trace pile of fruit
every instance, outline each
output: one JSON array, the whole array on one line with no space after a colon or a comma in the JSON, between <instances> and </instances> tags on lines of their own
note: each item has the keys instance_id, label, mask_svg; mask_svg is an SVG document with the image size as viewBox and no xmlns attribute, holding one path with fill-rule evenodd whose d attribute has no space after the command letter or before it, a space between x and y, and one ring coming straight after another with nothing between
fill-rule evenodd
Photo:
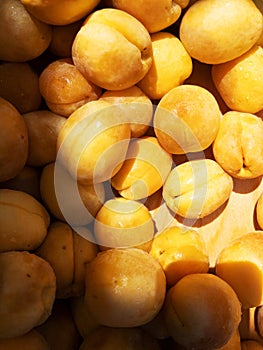
<instances>
[{"instance_id":1,"label":"pile of fruit","mask_svg":"<svg viewBox=\"0 0 263 350\"><path fill-rule=\"evenodd\" d=\"M136 1L118 0L0 0L0 334L0 350L56 350L166 349L191 350L263 350L263 32L263 0L140 0Z\"/></svg>"}]
</instances>

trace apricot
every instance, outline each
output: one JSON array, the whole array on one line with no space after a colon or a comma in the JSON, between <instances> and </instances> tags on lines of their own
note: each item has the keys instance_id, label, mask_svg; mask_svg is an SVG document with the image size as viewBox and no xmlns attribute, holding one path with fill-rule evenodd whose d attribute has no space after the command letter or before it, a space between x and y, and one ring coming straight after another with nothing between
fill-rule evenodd
<instances>
[{"instance_id":1,"label":"apricot","mask_svg":"<svg viewBox=\"0 0 263 350\"><path fill-rule=\"evenodd\" d=\"M261 118L253 114L234 111L230 111L225 113L221 120L219 130L212 147L214 157L218 164L228 173L235 178L246 179L250 179L258 177L263 174L263 141L262 137L263 131L263 122Z\"/></svg>"},{"instance_id":2,"label":"apricot","mask_svg":"<svg viewBox=\"0 0 263 350\"><path fill-rule=\"evenodd\" d=\"M172 89L163 96L156 108L153 119L155 133L160 143L169 153L178 154L182 154L190 152L199 152L204 150L210 146L216 137L218 130L221 116L221 112L214 96L206 89L196 85L189 85L183 84Z\"/></svg>"},{"instance_id":3,"label":"apricot","mask_svg":"<svg viewBox=\"0 0 263 350\"><path fill-rule=\"evenodd\" d=\"M40 107L42 101L42 97L40 93L39 86L39 78L37 74L30 65L29 63L25 62L3 62L0 66L0 93L1 97L9 101L21 114L30 112L36 110Z\"/></svg>"},{"instance_id":4,"label":"apricot","mask_svg":"<svg viewBox=\"0 0 263 350\"><path fill-rule=\"evenodd\" d=\"M184 276L193 273L207 273L209 269L209 257L203 240L197 231L174 226L165 229L157 234L154 238L151 247L150 254L159 261L166 275L167 282L170 286L175 284Z\"/></svg>"},{"instance_id":5,"label":"apricot","mask_svg":"<svg viewBox=\"0 0 263 350\"><path fill-rule=\"evenodd\" d=\"M212 66L212 76L215 86L228 107L232 110L237 111L251 113L256 113L263 109L263 98L261 92L263 88L263 49L261 46L255 45L250 50L245 52L244 54L228 62Z\"/></svg>"},{"instance_id":6,"label":"apricot","mask_svg":"<svg viewBox=\"0 0 263 350\"><path fill-rule=\"evenodd\" d=\"M44 166L50 163L55 161L56 157L56 147L58 135L60 131L66 120L65 118L48 110L36 110L22 115L26 124L27 129L28 133L28 152L26 164L31 166L36 167Z\"/></svg>"},{"instance_id":7,"label":"apricot","mask_svg":"<svg viewBox=\"0 0 263 350\"><path fill-rule=\"evenodd\" d=\"M133 327L125 328L103 327L99 327L83 341L79 349L82 350L91 350L95 348L99 350L123 349L138 350L160 350L157 340L142 329Z\"/></svg>"},{"instance_id":8,"label":"apricot","mask_svg":"<svg viewBox=\"0 0 263 350\"><path fill-rule=\"evenodd\" d=\"M14 106L9 102L7 100L0 97L0 106L1 124L2 126L0 130L0 181L6 181L15 177L23 168L25 166L28 154L28 134L26 125L24 120L22 116Z\"/></svg>"},{"instance_id":9,"label":"apricot","mask_svg":"<svg viewBox=\"0 0 263 350\"><path fill-rule=\"evenodd\" d=\"M217 259L215 267L216 274L227 282L235 291L241 303L243 308L249 308L258 306L262 304L263 296L262 260L263 256L262 242L263 238L263 231L253 231L255 232L250 232L234 240L221 251ZM246 288L248 283L251 288ZM242 272L242 279L239 277Z\"/></svg>"},{"instance_id":10,"label":"apricot","mask_svg":"<svg viewBox=\"0 0 263 350\"><path fill-rule=\"evenodd\" d=\"M81 19L90 13L98 4L100 0L91 0L84 2L81 0L69 0L59 0L54 2L53 0L21 0L21 2L25 7L33 16L46 23L54 25L65 25L73 23Z\"/></svg>"},{"instance_id":11,"label":"apricot","mask_svg":"<svg viewBox=\"0 0 263 350\"><path fill-rule=\"evenodd\" d=\"M94 227L94 234L96 242L102 249L117 248L123 248L136 247L148 251L150 247L154 234L154 224L151 215L146 207L140 202L119 197L107 200L98 212L95 218Z\"/></svg>"},{"instance_id":12,"label":"apricot","mask_svg":"<svg viewBox=\"0 0 263 350\"><path fill-rule=\"evenodd\" d=\"M0 52L0 60L14 62L25 62L39 57L48 47L51 41L52 35L52 31L51 26L39 20L28 12L20 0L2 0L0 4L0 39L1 43Z\"/></svg>"},{"instance_id":13,"label":"apricot","mask_svg":"<svg viewBox=\"0 0 263 350\"><path fill-rule=\"evenodd\" d=\"M211 159L200 159L196 160L184 162L173 169L168 176L163 188L163 197L168 207L174 212L185 218L202 218L212 213L227 201L231 194L233 187L233 180L220 166L217 162Z\"/></svg>"},{"instance_id":14,"label":"apricot","mask_svg":"<svg viewBox=\"0 0 263 350\"><path fill-rule=\"evenodd\" d=\"M17 251L12 251L8 252L4 252L0 254L0 273L2 286L0 292L0 301L2 306L0 309L0 339L11 338L23 335L30 331L47 320L51 313L55 298L56 286L56 281L54 272L49 263L36 255L25 251L21 252Z\"/></svg>"},{"instance_id":15,"label":"apricot","mask_svg":"<svg viewBox=\"0 0 263 350\"><path fill-rule=\"evenodd\" d=\"M78 108L90 101L98 99L101 93L101 88L90 82L81 74L70 58L64 58L52 62L41 72L39 79L39 88L41 93L44 98L49 109L53 112L61 115L67 117L71 114Z\"/></svg>"},{"instance_id":16,"label":"apricot","mask_svg":"<svg viewBox=\"0 0 263 350\"><path fill-rule=\"evenodd\" d=\"M139 200L148 197L157 191L162 187L172 168L172 156L161 147L156 137L146 136L131 141L126 155L126 159L123 164L120 170L112 177L111 182L112 186L117 190L122 197L133 200Z\"/></svg>"},{"instance_id":17,"label":"apricot","mask_svg":"<svg viewBox=\"0 0 263 350\"><path fill-rule=\"evenodd\" d=\"M121 90L133 86L145 76L152 63L152 46L150 34L140 21L126 12L121 10L109 8L103 8L90 14L77 34L73 43L72 50L72 57L75 65L84 76L88 80L105 89L112 90Z\"/></svg>"},{"instance_id":18,"label":"apricot","mask_svg":"<svg viewBox=\"0 0 263 350\"><path fill-rule=\"evenodd\" d=\"M53 162L43 167L40 177L40 192L42 200L53 216L59 220L69 223L72 227L76 228L82 225L86 225L92 222L103 203L105 198L105 193L104 184L100 183L88 185L81 185L76 183L69 173L62 167L58 164Z\"/></svg>"},{"instance_id":19,"label":"apricot","mask_svg":"<svg viewBox=\"0 0 263 350\"><path fill-rule=\"evenodd\" d=\"M241 306L236 294L232 288L223 280L217 276L207 273L197 273L186 275L168 290L164 306L165 319L169 333L174 340L181 345L189 349L203 350L204 349L211 350L219 348L225 345L237 330L241 317Z\"/></svg>"},{"instance_id":20,"label":"apricot","mask_svg":"<svg viewBox=\"0 0 263 350\"><path fill-rule=\"evenodd\" d=\"M22 191L18 191L9 189L0 189L0 252L16 250L33 250L40 246L40 245L44 240L47 234L47 230L50 223L50 216L46 209L41 202L37 200L32 196Z\"/></svg>"},{"instance_id":21,"label":"apricot","mask_svg":"<svg viewBox=\"0 0 263 350\"><path fill-rule=\"evenodd\" d=\"M120 168L125 158L129 143L131 132L128 119L130 111L125 109L122 105L114 105L102 100L96 100L87 103L72 113L63 126L58 137L57 148L58 152L57 157L57 161L61 163L80 184L88 184L97 183L109 180Z\"/></svg>"},{"instance_id":22,"label":"apricot","mask_svg":"<svg viewBox=\"0 0 263 350\"><path fill-rule=\"evenodd\" d=\"M145 324L154 318L159 312L164 302L166 290L166 281L164 273L158 262L149 254L141 249L131 248L125 249L109 249L99 253L90 263L87 267L86 274L85 302L91 313L100 324L111 327L136 327Z\"/></svg>"},{"instance_id":23,"label":"apricot","mask_svg":"<svg viewBox=\"0 0 263 350\"><path fill-rule=\"evenodd\" d=\"M85 265L95 257L98 250L96 245L92 242L80 236L66 223L55 221L50 224L46 238L41 245L35 252L39 256L49 262L53 269L56 276L56 283L57 287L56 292L56 297L62 299L79 296L84 293Z\"/></svg>"},{"instance_id":24,"label":"apricot","mask_svg":"<svg viewBox=\"0 0 263 350\"><path fill-rule=\"evenodd\" d=\"M72 230L66 223L54 222L50 224L46 238L39 248L36 251L36 255L37 255L49 263L52 267L56 276L56 297L60 298L65 295L69 294L67 289L70 289L73 278L74 268L73 237Z\"/></svg>"},{"instance_id":25,"label":"apricot","mask_svg":"<svg viewBox=\"0 0 263 350\"><path fill-rule=\"evenodd\" d=\"M143 90L146 95L153 99L157 100L161 98L171 89L184 83L185 79L189 77L192 71L192 61L191 57L188 53L179 39L171 33L162 31L151 35L153 50L153 61L151 67L142 80L139 81L137 85Z\"/></svg>"},{"instance_id":26,"label":"apricot","mask_svg":"<svg viewBox=\"0 0 263 350\"><path fill-rule=\"evenodd\" d=\"M252 0L211 0L202 0L194 3L188 8L182 19L180 26L180 38L184 46L191 56L200 61L209 64L220 64L234 59L245 53L255 45L261 34L263 26L262 14Z\"/></svg>"},{"instance_id":27,"label":"apricot","mask_svg":"<svg viewBox=\"0 0 263 350\"><path fill-rule=\"evenodd\" d=\"M158 1L146 0L142 0L134 2L130 2L126 0L110 0L113 7L124 11L130 14L138 19L147 29L151 33L160 31L168 27L176 22L180 17L183 9L187 7L189 0L179 0L171 2L166 0Z\"/></svg>"},{"instance_id":28,"label":"apricot","mask_svg":"<svg viewBox=\"0 0 263 350\"><path fill-rule=\"evenodd\" d=\"M114 91L110 90L105 91L100 97L99 99L111 103L118 104L122 104L126 106L124 107L130 109L131 114L130 118L131 138L139 137L145 134L151 125L152 121L153 105L151 99L137 86L135 85L131 87L123 90L118 90Z\"/></svg>"},{"instance_id":29,"label":"apricot","mask_svg":"<svg viewBox=\"0 0 263 350\"><path fill-rule=\"evenodd\" d=\"M72 288L72 292L73 296L83 296L85 293L85 287L86 265L90 262L95 258L99 251L99 249L93 238L93 232L88 228L81 228L77 232L73 231L73 237L74 259L74 280Z\"/></svg>"}]
</instances>

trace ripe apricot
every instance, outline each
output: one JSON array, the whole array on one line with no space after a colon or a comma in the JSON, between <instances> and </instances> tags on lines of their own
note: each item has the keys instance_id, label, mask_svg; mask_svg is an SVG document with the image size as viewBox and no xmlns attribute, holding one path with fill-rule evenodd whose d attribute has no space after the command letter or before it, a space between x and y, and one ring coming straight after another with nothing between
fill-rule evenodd
<instances>
[{"instance_id":1,"label":"ripe apricot","mask_svg":"<svg viewBox=\"0 0 263 350\"><path fill-rule=\"evenodd\" d=\"M241 317L241 306L236 294L232 288L222 279L212 274L206 273L197 273L185 276L169 289L166 298L164 307L165 319L169 333L176 342L189 349L193 348L197 350L201 350L205 349L210 350L221 347L226 344L237 330Z\"/></svg>"},{"instance_id":2,"label":"ripe apricot","mask_svg":"<svg viewBox=\"0 0 263 350\"><path fill-rule=\"evenodd\" d=\"M261 92L263 88L263 49L261 46L255 45L248 51L242 55L228 62L212 66L212 78L217 89L225 103L231 110L250 113L256 113L263 109L263 98Z\"/></svg>"},{"instance_id":3,"label":"ripe apricot","mask_svg":"<svg viewBox=\"0 0 263 350\"><path fill-rule=\"evenodd\" d=\"M246 179L250 179L258 177L263 174L263 122L261 118L253 114L249 113L233 111L227 111L221 119L218 132L212 146L214 158L219 165L228 173L235 178Z\"/></svg>"},{"instance_id":4,"label":"ripe apricot","mask_svg":"<svg viewBox=\"0 0 263 350\"><path fill-rule=\"evenodd\" d=\"M240 56L249 50L257 41L261 34L263 26L262 14L252 0L201 0L193 3L187 10L182 19L180 27L180 38L186 49L192 57L202 62L209 64L217 64L229 61Z\"/></svg>"},{"instance_id":5,"label":"ripe apricot","mask_svg":"<svg viewBox=\"0 0 263 350\"><path fill-rule=\"evenodd\" d=\"M182 154L190 152L199 152L204 150L210 146L214 140L218 131L221 114L218 103L213 95L208 90L197 85L189 85L183 84L168 91L160 100L155 111L153 119L155 133L161 145L169 152L175 154Z\"/></svg>"},{"instance_id":6,"label":"ripe apricot","mask_svg":"<svg viewBox=\"0 0 263 350\"><path fill-rule=\"evenodd\" d=\"M142 79L149 69L152 63L152 45L149 33L142 23L126 12L121 10L109 8L105 8L93 12L87 19L76 35L72 48L72 57L76 66L84 76L95 84L105 89L114 90L121 90L132 86Z\"/></svg>"},{"instance_id":7,"label":"ripe apricot","mask_svg":"<svg viewBox=\"0 0 263 350\"><path fill-rule=\"evenodd\" d=\"M262 304L263 298L263 273L262 271L263 247L262 243L263 239L263 231L254 231L246 234L236 239L235 239L222 250L219 255L216 262L215 269L217 275L228 283L235 291L244 309L249 308L256 307ZM247 285L251 286L248 289ZM240 277L242 273L242 279Z\"/></svg>"},{"instance_id":8,"label":"ripe apricot","mask_svg":"<svg viewBox=\"0 0 263 350\"><path fill-rule=\"evenodd\" d=\"M138 86L143 90L145 94L151 98L157 100L161 98L170 90L175 87L184 83L185 79L189 77L192 71L192 61L191 57L188 53L179 39L171 33L162 31L151 35L153 50L153 61L151 67L142 80L138 81Z\"/></svg>"},{"instance_id":9,"label":"ripe apricot","mask_svg":"<svg viewBox=\"0 0 263 350\"><path fill-rule=\"evenodd\" d=\"M168 284L173 285L179 281L185 275L193 273L207 273L209 269L209 258L205 247L205 243L197 231L174 226L165 229L156 235L153 240L150 252L160 263L165 272Z\"/></svg>"},{"instance_id":10,"label":"ripe apricot","mask_svg":"<svg viewBox=\"0 0 263 350\"><path fill-rule=\"evenodd\" d=\"M159 312L164 302L166 290L166 280L165 275L159 263L149 254L141 249L131 248L125 249L110 249L99 253L88 265L86 271L86 279L85 302L93 316L100 324L111 327L136 327L145 324L154 318Z\"/></svg>"}]
</instances>

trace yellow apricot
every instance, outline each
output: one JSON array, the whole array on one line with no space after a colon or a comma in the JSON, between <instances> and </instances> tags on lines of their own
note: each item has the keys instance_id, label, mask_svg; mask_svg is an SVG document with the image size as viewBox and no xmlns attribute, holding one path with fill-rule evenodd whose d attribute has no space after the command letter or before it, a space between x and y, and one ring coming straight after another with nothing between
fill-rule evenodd
<instances>
[{"instance_id":1,"label":"yellow apricot","mask_svg":"<svg viewBox=\"0 0 263 350\"><path fill-rule=\"evenodd\" d=\"M172 89L164 95L157 105L153 119L155 133L160 143L169 153L178 154L182 154L190 152L199 152L204 150L210 146L216 137L218 130L221 116L221 112L214 96L206 89L196 85L189 85L183 84Z\"/></svg>"},{"instance_id":2,"label":"yellow apricot","mask_svg":"<svg viewBox=\"0 0 263 350\"><path fill-rule=\"evenodd\" d=\"M125 160L120 170L112 177L111 182L112 186L118 191L121 196L128 199L137 200L145 198L151 195L160 189L163 185L172 168L172 156L161 147L156 137L146 136L134 140L130 143Z\"/></svg>"},{"instance_id":3,"label":"yellow apricot","mask_svg":"<svg viewBox=\"0 0 263 350\"><path fill-rule=\"evenodd\" d=\"M173 285L179 281L179 279L188 274L195 273L207 273L209 269L209 258L203 240L197 231L180 227L173 226L163 230L156 235L153 240L150 252L151 255L159 261L165 273L168 285Z\"/></svg>"},{"instance_id":4,"label":"yellow apricot","mask_svg":"<svg viewBox=\"0 0 263 350\"><path fill-rule=\"evenodd\" d=\"M0 275L2 286L0 290L0 303L5 306L0 308L0 339L4 339L19 336L25 334L46 321L51 314L53 305L55 300L56 284L56 280L54 272L49 263L35 254L27 251L11 251L9 252L4 252L0 254Z\"/></svg>"},{"instance_id":5,"label":"yellow apricot","mask_svg":"<svg viewBox=\"0 0 263 350\"><path fill-rule=\"evenodd\" d=\"M229 61L238 57L248 51L257 41L261 34L263 26L263 18L261 13L252 0L202 0L197 1L188 8L182 19L180 27L180 38L186 49L192 57L202 62L209 64L217 64Z\"/></svg>"},{"instance_id":6,"label":"yellow apricot","mask_svg":"<svg viewBox=\"0 0 263 350\"><path fill-rule=\"evenodd\" d=\"M44 240L46 236L48 227L50 223L50 217L48 212L41 202L37 200L32 196L22 191L7 189L0 189L0 207L1 211L0 220L0 252L4 251L21 250L33 250L40 246L40 245Z\"/></svg>"},{"instance_id":7,"label":"yellow apricot","mask_svg":"<svg viewBox=\"0 0 263 350\"><path fill-rule=\"evenodd\" d=\"M72 56L74 63L84 77L102 88L112 90L121 90L132 86L142 79L149 69L152 63L152 45L150 35L145 27L136 18L121 10L115 9L106 8L96 11L89 15L75 37L72 48Z\"/></svg>"},{"instance_id":8,"label":"yellow apricot","mask_svg":"<svg viewBox=\"0 0 263 350\"><path fill-rule=\"evenodd\" d=\"M164 306L165 321L170 335L177 343L189 349L203 350L204 349L210 350L217 349L226 344L237 330L239 324L241 319L241 306L236 294L229 284L217 276L209 273L194 273L183 277L173 286L168 290Z\"/></svg>"},{"instance_id":9,"label":"yellow apricot","mask_svg":"<svg viewBox=\"0 0 263 350\"><path fill-rule=\"evenodd\" d=\"M175 87L182 84L186 78L190 76L192 69L192 60L190 56L179 39L169 32L159 32L151 35L153 50L153 61L151 67L142 80L138 82L138 85L144 92L148 96L152 99L160 99L170 90Z\"/></svg>"},{"instance_id":10,"label":"yellow apricot","mask_svg":"<svg viewBox=\"0 0 263 350\"><path fill-rule=\"evenodd\" d=\"M256 307L262 304L263 300L263 273L262 269L263 265L263 231L252 231L234 240L221 251L217 259L215 267L215 271L217 275L228 283L235 291L241 303L243 308L247 308Z\"/></svg>"},{"instance_id":11,"label":"yellow apricot","mask_svg":"<svg viewBox=\"0 0 263 350\"><path fill-rule=\"evenodd\" d=\"M99 253L87 266L86 273L86 278L85 301L91 313L100 324L111 327L136 327L145 324L154 318L160 311L164 302L166 290L166 282L165 275L159 263L149 254L143 250L134 248L118 249L113 248Z\"/></svg>"},{"instance_id":12,"label":"yellow apricot","mask_svg":"<svg viewBox=\"0 0 263 350\"><path fill-rule=\"evenodd\" d=\"M104 184L102 183L87 185L81 185L75 182L74 180L66 170L58 164L53 162L48 164L42 169L40 177L40 190L42 201L56 219L69 223L72 227L76 227L88 224L93 221L105 198Z\"/></svg>"},{"instance_id":13,"label":"yellow apricot","mask_svg":"<svg viewBox=\"0 0 263 350\"><path fill-rule=\"evenodd\" d=\"M71 114L78 108L90 101L98 99L102 92L101 88L90 82L84 77L73 63L71 59L66 58L53 61L41 72L39 79L39 89L47 105L52 112L67 117Z\"/></svg>"},{"instance_id":14,"label":"yellow apricot","mask_svg":"<svg viewBox=\"0 0 263 350\"><path fill-rule=\"evenodd\" d=\"M86 103L75 111L68 117L61 130L58 136L57 147L58 152L57 157L57 161L67 169L73 178L82 184L91 184L105 181L111 178L120 168L125 157L130 139L131 132L128 117L130 113L129 108L125 109L122 105L114 105L102 100L97 100Z\"/></svg>"},{"instance_id":15,"label":"yellow apricot","mask_svg":"<svg viewBox=\"0 0 263 350\"><path fill-rule=\"evenodd\" d=\"M219 130L212 147L215 159L222 168L233 177L244 179L255 178L263 174L263 122L261 118L253 114L234 111L230 111L224 114L221 120Z\"/></svg>"},{"instance_id":16,"label":"yellow apricot","mask_svg":"<svg viewBox=\"0 0 263 350\"><path fill-rule=\"evenodd\" d=\"M147 208L140 202L133 200L126 199L121 197L107 200L98 212L95 219L94 226L94 234L96 242L100 245L101 249L136 247L149 251L154 234L154 226L152 218Z\"/></svg>"},{"instance_id":17,"label":"yellow apricot","mask_svg":"<svg viewBox=\"0 0 263 350\"><path fill-rule=\"evenodd\" d=\"M215 85L222 98L226 104L231 110L250 113L256 113L263 109L263 99L262 95L263 83L263 48L260 46L252 46L254 47L242 55L228 62L212 66L212 77Z\"/></svg>"},{"instance_id":18,"label":"yellow apricot","mask_svg":"<svg viewBox=\"0 0 263 350\"><path fill-rule=\"evenodd\" d=\"M71 297L76 297L83 295L85 288L84 284L85 276L85 265L89 262L96 256L98 249L97 245L93 242L81 236L77 233L66 223L58 221L55 221L49 226L47 236L39 248L34 252L39 256L49 262L53 269L56 276L56 283L57 287L56 292L56 297L64 299Z\"/></svg>"},{"instance_id":19,"label":"yellow apricot","mask_svg":"<svg viewBox=\"0 0 263 350\"><path fill-rule=\"evenodd\" d=\"M168 176L163 188L163 197L168 207L174 212L186 218L202 218L212 213L227 201L231 194L233 187L233 181L230 175L225 172L216 161L209 159L202 159L198 160L188 161L179 165L172 170Z\"/></svg>"}]
</instances>

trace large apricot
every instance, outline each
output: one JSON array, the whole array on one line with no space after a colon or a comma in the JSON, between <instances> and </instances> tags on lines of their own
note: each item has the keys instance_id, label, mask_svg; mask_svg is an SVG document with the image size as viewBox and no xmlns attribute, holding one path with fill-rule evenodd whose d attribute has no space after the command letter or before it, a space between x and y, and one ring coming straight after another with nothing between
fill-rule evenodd
<instances>
[{"instance_id":1,"label":"large apricot","mask_svg":"<svg viewBox=\"0 0 263 350\"><path fill-rule=\"evenodd\" d=\"M94 12L87 18L75 37L72 48L72 57L76 66L84 76L95 84L105 89L114 90L121 90L132 86L144 77L152 63L152 45L149 33L145 27L136 18L124 11L116 9L104 8Z\"/></svg>"},{"instance_id":2,"label":"large apricot","mask_svg":"<svg viewBox=\"0 0 263 350\"><path fill-rule=\"evenodd\" d=\"M0 338L10 338L23 335L42 323L46 321L51 314L53 305L55 299L56 285L56 281L54 272L49 263L36 255L25 251L21 252L15 251L5 252L0 254L0 278L1 282L0 297Z\"/></svg>"},{"instance_id":3,"label":"large apricot","mask_svg":"<svg viewBox=\"0 0 263 350\"><path fill-rule=\"evenodd\" d=\"M196 273L185 276L169 289L165 300L164 311L166 323L169 333L176 342L189 349L204 350L202 349L210 350L217 349L225 345L237 330L241 317L241 306L238 297L232 288L223 280L213 274L205 273Z\"/></svg>"},{"instance_id":4,"label":"large apricot","mask_svg":"<svg viewBox=\"0 0 263 350\"><path fill-rule=\"evenodd\" d=\"M158 262L150 255L143 250L134 248L118 249L113 248L99 253L91 262L87 267L86 274L86 279L85 302L93 316L100 324L112 327L134 327L142 325L153 319L159 312L164 302L166 290L166 281L164 273Z\"/></svg>"},{"instance_id":5,"label":"large apricot","mask_svg":"<svg viewBox=\"0 0 263 350\"><path fill-rule=\"evenodd\" d=\"M34 250L42 243L46 236L48 227L50 222L50 216L46 209L41 202L37 200L32 196L22 191L18 191L9 189L0 189L0 252L4 251L21 250Z\"/></svg>"},{"instance_id":6,"label":"large apricot","mask_svg":"<svg viewBox=\"0 0 263 350\"><path fill-rule=\"evenodd\" d=\"M209 64L217 64L229 61L243 54L251 48L257 41L261 34L263 26L263 21L261 13L252 0L202 0L197 1L188 8L182 19L180 27L180 38L186 49L192 57L202 62Z\"/></svg>"}]
</instances>

